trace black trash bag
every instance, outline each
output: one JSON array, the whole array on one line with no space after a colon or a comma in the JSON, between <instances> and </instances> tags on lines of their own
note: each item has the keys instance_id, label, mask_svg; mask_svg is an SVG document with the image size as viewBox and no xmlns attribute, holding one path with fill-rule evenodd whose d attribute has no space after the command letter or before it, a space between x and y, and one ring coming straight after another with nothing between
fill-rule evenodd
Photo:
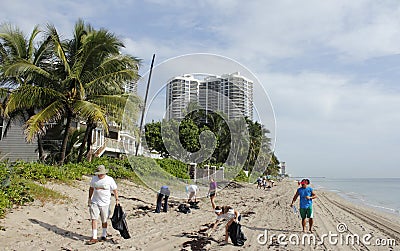
<instances>
[{"instance_id":1,"label":"black trash bag","mask_svg":"<svg viewBox=\"0 0 400 251\"><path fill-rule=\"evenodd\" d=\"M190 208L195 209L200 209L200 207L198 205L199 201L195 202L189 202L190 206Z\"/></svg>"},{"instance_id":2,"label":"black trash bag","mask_svg":"<svg viewBox=\"0 0 400 251\"><path fill-rule=\"evenodd\" d=\"M119 204L115 205L115 206L113 215L111 219L112 225L113 228L119 231L121 235L124 239L128 239L132 237L130 235L129 233L127 223L125 217L126 219L126 215L123 211L122 208Z\"/></svg>"},{"instance_id":3,"label":"black trash bag","mask_svg":"<svg viewBox=\"0 0 400 251\"><path fill-rule=\"evenodd\" d=\"M190 208L186 205L184 204L180 204L178 207L178 211L183 213L187 214L191 212Z\"/></svg>"},{"instance_id":4,"label":"black trash bag","mask_svg":"<svg viewBox=\"0 0 400 251\"><path fill-rule=\"evenodd\" d=\"M229 230L229 235L232 242L235 246L243 246L245 241L247 240L247 239L241 229L241 227L240 223L235 222L231 222L233 223L229 226L228 232Z\"/></svg>"}]
</instances>

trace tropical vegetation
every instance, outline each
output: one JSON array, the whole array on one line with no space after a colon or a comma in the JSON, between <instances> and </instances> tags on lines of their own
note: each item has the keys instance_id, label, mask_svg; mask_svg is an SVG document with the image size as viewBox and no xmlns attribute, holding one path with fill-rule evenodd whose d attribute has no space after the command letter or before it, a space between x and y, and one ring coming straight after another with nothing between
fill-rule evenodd
<instances>
[{"instance_id":1,"label":"tropical vegetation","mask_svg":"<svg viewBox=\"0 0 400 251\"><path fill-rule=\"evenodd\" d=\"M182 160L186 163L194 154L202 148L201 139L202 132L210 132L215 136L216 145L208 145L211 151L209 158L200 162L194 161L201 166L207 164L220 166L224 164L230 166L240 166L240 168L251 173L256 166L258 171L262 170L261 175L268 175L277 176L279 173L279 161L271 149L271 142L268 136L269 131L259 122L248 119L242 120L238 119L234 120L228 120L224 114L213 112L209 112L206 114L204 110L199 109L188 114L181 121L173 120L154 121L145 125L145 138L147 147L160 153L164 157L169 158L172 152L174 157ZM203 145L208 140L203 140ZM178 134L179 138L173 136ZM230 155L234 155L233 159Z\"/></svg>"},{"instance_id":2,"label":"tropical vegetation","mask_svg":"<svg viewBox=\"0 0 400 251\"><path fill-rule=\"evenodd\" d=\"M123 46L122 41L106 29L95 29L80 19L75 25L72 39L61 40L61 36L53 25L48 25L44 33L44 39L37 41L37 47L34 42L41 31L36 26L27 40L24 35L18 28L8 24L3 25L0 32L0 80L2 85L3 103L2 110L4 118L8 119L8 127L14 119L22 119L25 123L25 133L28 143L37 138L38 144L39 158L44 159L42 140L49 129L59 123L62 134L58 160L61 165L66 161L68 146L73 129L71 124L75 121L86 121L86 129L81 139L79 153L76 160L81 161L85 155L90 154L92 133L99 124L107 133L109 121L121 122L123 111L128 101L136 103L128 107L138 107L139 99L128 99L128 95L124 93L124 86L127 82L137 80L139 60L132 56L121 53Z\"/></svg>"}]
</instances>

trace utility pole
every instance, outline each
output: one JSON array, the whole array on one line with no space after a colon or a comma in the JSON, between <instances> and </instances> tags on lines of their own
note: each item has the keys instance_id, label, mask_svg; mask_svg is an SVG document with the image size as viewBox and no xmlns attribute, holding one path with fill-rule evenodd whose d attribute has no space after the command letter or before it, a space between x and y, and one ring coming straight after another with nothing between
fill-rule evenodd
<instances>
[{"instance_id":1,"label":"utility pole","mask_svg":"<svg viewBox=\"0 0 400 251\"><path fill-rule=\"evenodd\" d=\"M137 157L140 144L142 131L143 124L145 112L148 95L148 94L150 83L153 67L155 58L155 54L153 54L150 70L147 84L145 96L142 112L140 124L139 129L139 133L136 148L135 157L136 155Z\"/></svg>"}]
</instances>

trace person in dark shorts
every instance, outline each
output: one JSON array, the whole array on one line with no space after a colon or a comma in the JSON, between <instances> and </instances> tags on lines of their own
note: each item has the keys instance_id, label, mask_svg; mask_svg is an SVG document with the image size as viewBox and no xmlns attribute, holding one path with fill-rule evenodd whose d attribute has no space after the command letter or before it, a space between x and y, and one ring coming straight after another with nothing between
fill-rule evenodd
<instances>
[{"instance_id":1,"label":"person in dark shorts","mask_svg":"<svg viewBox=\"0 0 400 251\"><path fill-rule=\"evenodd\" d=\"M217 193L217 183L212 177L210 180L209 189L208 193L209 195L213 210L214 210L216 206L214 200Z\"/></svg>"},{"instance_id":2,"label":"person in dark shorts","mask_svg":"<svg viewBox=\"0 0 400 251\"><path fill-rule=\"evenodd\" d=\"M312 228L313 224L313 217L312 200L318 197L316 195L312 188L308 186L311 182L307 179L303 179L301 182L301 187L297 189L290 206L293 207L293 205L299 196L300 198L300 216L301 214L303 232L306 232L306 218L309 218L309 232L313 232Z\"/></svg>"}]
</instances>

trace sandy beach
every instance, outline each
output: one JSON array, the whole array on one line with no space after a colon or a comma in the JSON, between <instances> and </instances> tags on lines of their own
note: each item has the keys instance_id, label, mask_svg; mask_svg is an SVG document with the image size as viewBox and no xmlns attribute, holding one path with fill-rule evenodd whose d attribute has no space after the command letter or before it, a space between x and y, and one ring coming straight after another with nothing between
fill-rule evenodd
<instances>
[{"instance_id":1,"label":"sandy beach","mask_svg":"<svg viewBox=\"0 0 400 251\"><path fill-rule=\"evenodd\" d=\"M247 238L244 247L236 247L231 244L223 245L224 225L220 225L211 237L207 238L207 230L216 219L208 198L201 198L200 209L193 209L190 214L184 214L177 211L177 206L184 201L172 198L169 200L170 208L168 213L154 214L156 196L155 192L127 181L118 180L121 205L126 213L129 230L132 238L125 240L109 225L109 240L89 246L85 244L90 238L91 233L87 201L89 177L85 177L82 181L76 181L73 186L49 183L44 186L61 192L70 198L66 201L54 204L50 203L43 205L38 201L26 206L12 209L0 223L3 228L0 232L1 250L239 250L243 249L250 250L400 250L400 216L387 214L349 203L335 194L316 190L318 198L314 200L314 230L313 237L303 238L300 220L289 206L298 184L292 181L276 182L276 186L268 190L258 190L254 184L235 184L220 191L216 198L216 205L230 205L242 214L242 228ZM360 239L357 244L357 235Z\"/></svg>"}]
</instances>

